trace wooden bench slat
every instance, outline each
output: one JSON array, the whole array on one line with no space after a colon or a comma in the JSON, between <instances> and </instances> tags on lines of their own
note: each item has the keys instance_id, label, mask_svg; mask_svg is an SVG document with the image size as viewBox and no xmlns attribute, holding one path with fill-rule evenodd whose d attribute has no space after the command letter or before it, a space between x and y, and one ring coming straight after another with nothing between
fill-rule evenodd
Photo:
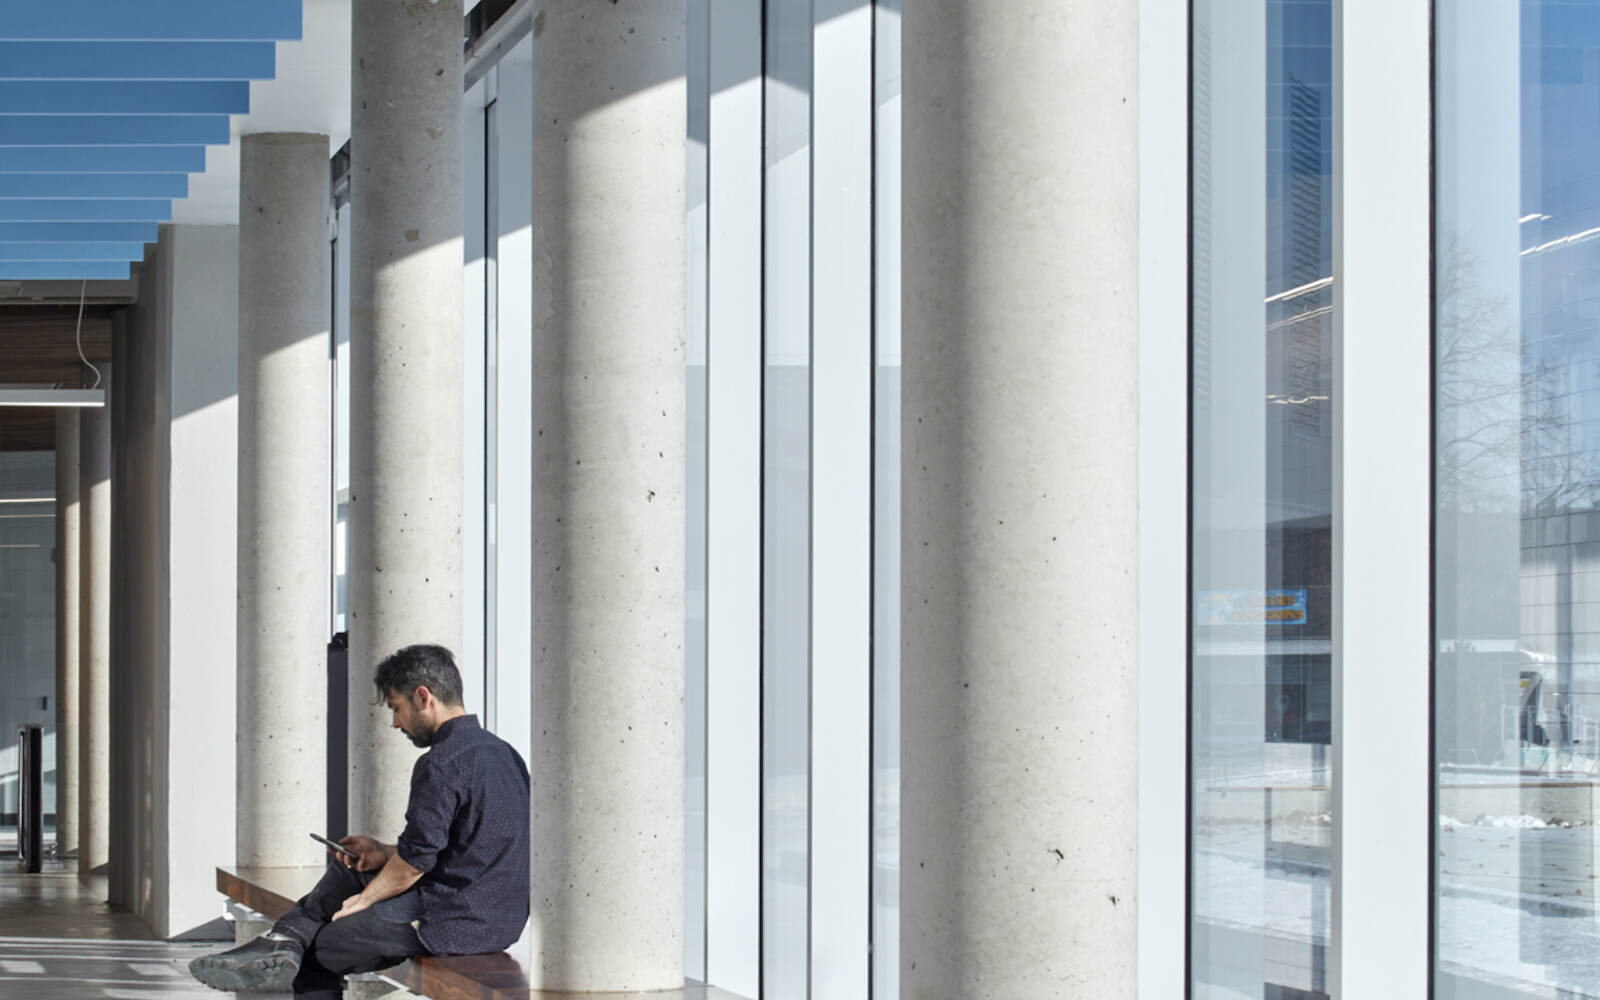
<instances>
[{"instance_id":1,"label":"wooden bench slat","mask_svg":"<svg viewBox=\"0 0 1600 1000\"><path fill-rule=\"evenodd\" d=\"M221 867L216 869L216 883L218 891L273 920L277 919L288 913L296 901L313 888L325 869L321 866L283 868Z\"/></svg>"}]
</instances>

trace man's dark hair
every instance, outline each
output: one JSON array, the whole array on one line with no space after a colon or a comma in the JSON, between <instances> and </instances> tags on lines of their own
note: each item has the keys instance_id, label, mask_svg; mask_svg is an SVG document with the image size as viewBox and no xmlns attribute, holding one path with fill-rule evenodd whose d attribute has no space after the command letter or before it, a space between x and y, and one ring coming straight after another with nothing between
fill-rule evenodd
<instances>
[{"instance_id":1,"label":"man's dark hair","mask_svg":"<svg viewBox=\"0 0 1600 1000\"><path fill-rule=\"evenodd\" d=\"M461 676L450 651L442 646L427 644L419 644L406 647L394 653L378 664L374 678L380 701L392 692L411 698L418 687L426 687L434 697L447 706L455 707L463 705L463 689Z\"/></svg>"}]
</instances>

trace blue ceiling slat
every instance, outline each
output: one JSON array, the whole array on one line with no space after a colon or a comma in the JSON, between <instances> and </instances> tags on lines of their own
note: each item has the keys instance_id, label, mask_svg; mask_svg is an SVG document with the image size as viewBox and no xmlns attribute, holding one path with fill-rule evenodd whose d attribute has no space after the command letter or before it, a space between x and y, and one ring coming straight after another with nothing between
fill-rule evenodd
<instances>
[{"instance_id":1,"label":"blue ceiling slat","mask_svg":"<svg viewBox=\"0 0 1600 1000\"><path fill-rule=\"evenodd\" d=\"M0 174L20 172L87 173L200 173L206 169L205 148L197 146L50 146L0 147Z\"/></svg>"},{"instance_id":2,"label":"blue ceiling slat","mask_svg":"<svg viewBox=\"0 0 1600 1000\"><path fill-rule=\"evenodd\" d=\"M301 39L301 0L55 0L47 3L25 2L9 4L0 25L0 38L15 40L263 41Z\"/></svg>"},{"instance_id":3,"label":"blue ceiling slat","mask_svg":"<svg viewBox=\"0 0 1600 1000\"><path fill-rule=\"evenodd\" d=\"M171 220L171 202L166 200L112 199L88 200L52 200L0 199L0 221L33 221L48 222L93 221L130 222L149 221L162 222Z\"/></svg>"},{"instance_id":4,"label":"blue ceiling slat","mask_svg":"<svg viewBox=\"0 0 1600 1000\"><path fill-rule=\"evenodd\" d=\"M0 146L84 145L162 145L229 144L229 116L178 115L64 116L0 115Z\"/></svg>"},{"instance_id":5,"label":"blue ceiling slat","mask_svg":"<svg viewBox=\"0 0 1600 1000\"><path fill-rule=\"evenodd\" d=\"M10 262L0 261L0 280L70 280L91 279L114 280L130 278L129 262Z\"/></svg>"},{"instance_id":6,"label":"blue ceiling slat","mask_svg":"<svg viewBox=\"0 0 1600 1000\"><path fill-rule=\"evenodd\" d=\"M269 42L0 42L0 80L271 80L275 73L275 45Z\"/></svg>"},{"instance_id":7,"label":"blue ceiling slat","mask_svg":"<svg viewBox=\"0 0 1600 1000\"><path fill-rule=\"evenodd\" d=\"M145 244L126 242L82 243L50 243L22 242L18 243L0 243L0 261L112 261L123 262L143 258Z\"/></svg>"},{"instance_id":8,"label":"blue ceiling slat","mask_svg":"<svg viewBox=\"0 0 1600 1000\"><path fill-rule=\"evenodd\" d=\"M154 243L158 238L158 222L0 222L0 242L57 242L78 243L109 242Z\"/></svg>"},{"instance_id":9,"label":"blue ceiling slat","mask_svg":"<svg viewBox=\"0 0 1600 1000\"><path fill-rule=\"evenodd\" d=\"M130 115L134 114L211 115L247 114L249 109L249 82L95 81L0 81L0 111L13 115Z\"/></svg>"},{"instance_id":10,"label":"blue ceiling slat","mask_svg":"<svg viewBox=\"0 0 1600 1000\"><path fill-rule=\"evenodd\" d=\"M180 199L188 196L188 173L13 173L0 175L0 199L25 198L157 198Z\"/></svg>"}]
</instances>

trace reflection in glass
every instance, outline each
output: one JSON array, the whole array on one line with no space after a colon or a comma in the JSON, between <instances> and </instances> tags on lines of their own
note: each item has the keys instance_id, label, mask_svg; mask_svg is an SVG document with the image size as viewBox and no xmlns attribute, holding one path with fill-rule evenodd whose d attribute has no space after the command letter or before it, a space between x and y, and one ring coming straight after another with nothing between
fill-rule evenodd
<instances>
[{"instance_id":1,"label":"reflection in glass","mask_svg":"<svg viewBox=\"0 0 1600 1000\"><path fill-rule=\"evenodd\" d=\"M1436 330L1436 718L1437 802L1436 995L1443 999L1600 997L1600 930L1596 909L1596 774L1600 756L1600 441L1600 76L1600 4L1590 0L1479 0L1438 6L1437 22Z\"/></svg>"},{"instance_id":2,"label":"reflection in glass","mask_svg":"<svg viewBox=\"0 0 1600 1000\"><path fill-rule=\"evenodd\" d=\"M763 533L763 752L763 999L802 1000L808 996L810 545L810 94L812 21L810 0L767 0L765 346Z\"/></svg>"},{"instance_id":3,"label":"reflection in glass","mask_svg":"<svg viewBox=\"0 0 1600 1000\"><path fill-rule=\"evenodd\" d=\"M1329 0L1196 0L1193 19L1192 612L1192 991L1196 998L1325 997L1330 914L1332 816L1330 791L1331 653L1330 607L1332 312L1331 198L1332 10Z\"/></svg>"}]
</instances>

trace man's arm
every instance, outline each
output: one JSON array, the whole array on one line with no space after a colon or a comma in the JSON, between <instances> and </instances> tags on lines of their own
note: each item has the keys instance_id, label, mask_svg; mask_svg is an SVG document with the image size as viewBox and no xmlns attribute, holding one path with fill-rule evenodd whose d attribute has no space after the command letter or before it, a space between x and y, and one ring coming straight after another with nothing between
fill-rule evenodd
<instances>
[{"instance_id":1,"label":"man's arm","mask_svg":"<svg viewBox=\"0 0 1600 1000\"><path fill-rule=\"evenodd\" d=\"M407 862L391 849L389 860L360 894L347 898L339 911L331 918L336 921L364 910L378 902L400 894L411 888L424 874Z\"/></svg>"}]
</instances>

